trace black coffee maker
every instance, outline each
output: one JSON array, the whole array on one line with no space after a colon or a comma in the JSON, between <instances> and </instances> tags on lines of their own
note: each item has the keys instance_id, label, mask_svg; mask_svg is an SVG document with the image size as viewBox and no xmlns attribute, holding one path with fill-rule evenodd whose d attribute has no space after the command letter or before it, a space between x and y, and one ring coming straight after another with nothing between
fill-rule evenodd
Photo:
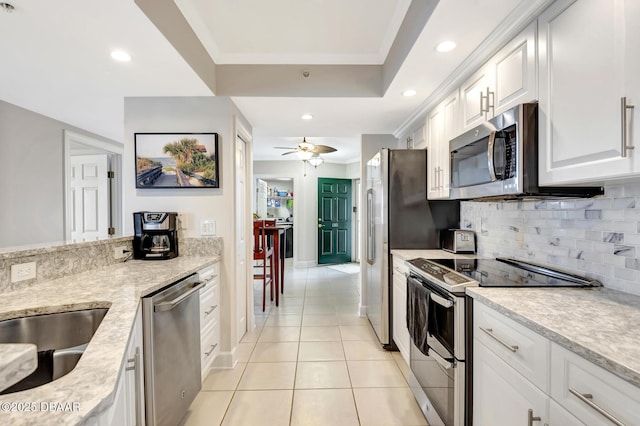
<instances>
[{"instance_id":1,"label":"black coffee maker","mask_svg":"<svg viewBox=\"0 0 640 426\"><path fill-rule=\"evenodd\" d=\"M133 253L134 259L144 259L148 260L165 259L169 259L178 256L177 212L133 212L134 224Z\"/></svg>"}]
</instances>

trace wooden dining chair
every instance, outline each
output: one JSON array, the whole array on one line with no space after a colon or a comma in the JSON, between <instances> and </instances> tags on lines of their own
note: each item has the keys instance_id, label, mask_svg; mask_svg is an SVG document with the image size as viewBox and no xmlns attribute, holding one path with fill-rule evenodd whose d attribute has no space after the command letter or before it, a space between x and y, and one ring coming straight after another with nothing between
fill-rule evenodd
<instances>
[{"instance_id":1,"label":"wooden dining chair","mask_svg":"<svg viewBox=\"0 0 640 426\"><path fill-rule=\"evenodd\" d=\"M266 303L266 287L270 286L270 300L273 301L274 295L274 290L273 286L275 277L275 260L273 247L270 247L267 240L267 235L265 232L265 227L270 225L267 220L254 221L253 229L254 243L253 253L254 269L253 280L262 280L263 284L263 291L262 310L265 311ZM269 273L267 273L267 263L269 268ZM259 272L256 272L255 268L259 268ZM254 262L258 262L257 266Z\"/></svg>"}]
</instances>

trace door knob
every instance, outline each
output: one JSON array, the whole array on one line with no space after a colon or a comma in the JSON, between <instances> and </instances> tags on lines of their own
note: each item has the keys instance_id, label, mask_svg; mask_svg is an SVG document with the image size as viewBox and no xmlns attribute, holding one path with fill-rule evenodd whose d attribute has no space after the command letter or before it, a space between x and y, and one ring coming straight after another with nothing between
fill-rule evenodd
<instances>
[{"instance_id":1,"label":"door knob","mask_svg":"<svg viewBox=\"0 0 640 426\"><path fill-rule=\"evenodd\" d=\"M322 228L325 226L322 224L318 224L318 228Z\"/></svg>"}]
</instances>

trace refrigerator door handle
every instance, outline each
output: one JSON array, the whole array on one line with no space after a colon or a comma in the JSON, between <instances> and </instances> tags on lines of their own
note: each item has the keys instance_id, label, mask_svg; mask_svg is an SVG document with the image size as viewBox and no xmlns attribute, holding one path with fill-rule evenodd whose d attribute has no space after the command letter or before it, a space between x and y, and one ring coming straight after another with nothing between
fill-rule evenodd
<instances>
[{"instance_id":1,"label":"refrigerator door handle","mask_svg":"<svg viewBox=\"0 0 640 426\"><path fill-rule=\"evenodd\" d=\"M371 265L373 265L375 261L375 248L374 244L375 232L374 213L373 204L373 189L368 189L366 194L367 198L367 221L366 225L367 229L367 262Z\"/></svg>"}]
</instances>

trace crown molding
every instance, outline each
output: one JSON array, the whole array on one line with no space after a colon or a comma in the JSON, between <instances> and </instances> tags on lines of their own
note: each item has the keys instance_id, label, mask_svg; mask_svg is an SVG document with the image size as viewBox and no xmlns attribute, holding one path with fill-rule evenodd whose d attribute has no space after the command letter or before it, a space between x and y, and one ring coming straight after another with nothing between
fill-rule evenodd
<instances>
[{"instance_id":1,"label":"crown molding","mask_svg":"<svg viewBox=\"0 0 640 426\"><path fill-rule=\"evenodd\" d=\"M425 121L427 113L441 102L447 96L483 65L505 45L527 26L537 18L543 10L556 0L525 0L513 9L490 35L482 41L478 47L459 65L393 133L396 138L402 137Z\"/></svg>"}]
</instances>

